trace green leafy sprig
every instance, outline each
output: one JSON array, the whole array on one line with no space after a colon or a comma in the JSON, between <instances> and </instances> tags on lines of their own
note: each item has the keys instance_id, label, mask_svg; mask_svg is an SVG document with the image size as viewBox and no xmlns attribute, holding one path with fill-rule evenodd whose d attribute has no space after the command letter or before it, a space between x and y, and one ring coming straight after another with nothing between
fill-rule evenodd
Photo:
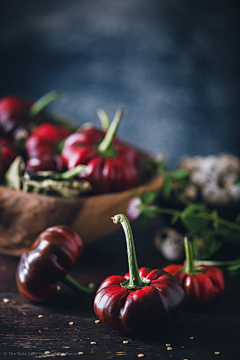
<instances>
[{"instance_id":1,"label":"green leafy sprig","mask_svg":"<svg viewBox=\"0 0 240 360\"><path fill-rule=\"evenodd\" d=\"M156 216L156 214L165 214L171 216L171 224L181 223L185 229L188 237L191 237L193 247L194 255L199 261L210 258L213 255L221 248L224 243L232 243L240 246L240 213L233 222L219 216L217 209L212 210L208 209L204 204L189 204L182 210L160 207L151 203L156 199L157 193L158 192L154 191L153 192L145 193L139 199L137 206L139 210L139 217L146 223L147 219ZM228 267L227 270L233 275L240 273L240 258L235 261L227 263ZM130 211L129 214L131 216Z\"/></svg>"}]
</instances>

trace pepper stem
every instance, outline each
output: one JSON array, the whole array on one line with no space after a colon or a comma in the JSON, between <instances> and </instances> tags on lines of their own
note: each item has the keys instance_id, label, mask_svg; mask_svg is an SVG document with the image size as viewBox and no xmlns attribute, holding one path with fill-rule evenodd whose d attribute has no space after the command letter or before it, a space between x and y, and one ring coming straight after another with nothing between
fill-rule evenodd
<instances>
[{"instance_id":1,"label":"pepper stem","mask_svg":"<svg viewBox=\"0 0 240 360\"><path fill-rule=\"evenodd\" d=\"M91 282L87 288L79 283L68 274L61 280L65 285L66 285L75 290L78 292L79 292L83 293L87 295L91 295L95 292L95 288L94 284L93 287Z\"/></svg>"},{"instance_id":2,"label":"pepper stem","mask_svg":"<svg viewBox=\"0 0 240 360\"><path fill-rule=\"evenodd\" d=\"M124 113L124 109L121 109L116 112L116 113L113 120L110 125L104 138L98 146L98 150L101 154L109 156L109 151L107 150L110 150L114 137L116 133L122 117Z\"/></svg>"},{"instance_id":3,"label":"pepper stem","mask_svg":"<svg viewBox=\"0 0 240 360\"><path fill-rule=\"evenodd\" d=\"M58 91L51 91L39 98L30 108L28 113L30 117L34 117L38 115L45 107L55 100L60 97L60 92Z\"/></svg>"},{"instance_id":4,"label":"pepper stem","mask_svg":"<svg viewBox=\"0 0 240 360\"><path fill-rule=\"evenodd\" d=\"M185 273L187 274L191 274L193 271L194 264L193 263L193 252L192 245L189 241L187 237L185 237L184 240L184 244L186 260Z\"/></svg>"},{"instance_id":5,"label":"pepper stem","mask_svg":"<svg viewBox=\"0 0 240 360\"><path fill-rule=\"evenodd\" d=\"M76 176L80 173L84 175L86 175L86 171L87 167L84 165L78 165L72 169L66 171L62 173L61 172L60 178L62 179L66 179L64 180L70 179Z\"/></svg>"},{"instance_id":6,"label":"pepper stem","mask_svg":"<svg viewBox=\"0 0 240 360\"><path fill-rule=\"evenodd\" d=\"M100 120L102 128L102 130L107 131L110 125L110 121L108 116L106 112L102 109L98 109L97 112L97 114Z\"/></svg>"},{"instance_id":7,"label":"pepper stem","mask_svg":"<svg viewBox=\"0 0 240 360\"><path fill-rule=\"evenodd\" d=\"M139 272L137 262L133 236L130 224L126 216L122 214L119 214L112 217L114 223L117 224L121 224L123 228L125 235L126 239L127 251L128 260L129 272L130 279L121 284L123 287L129 290L133 290L140 289L144 287L150 283L150 280L143 277L142 278L139 276Z\"/></svg>"}]
</instances>

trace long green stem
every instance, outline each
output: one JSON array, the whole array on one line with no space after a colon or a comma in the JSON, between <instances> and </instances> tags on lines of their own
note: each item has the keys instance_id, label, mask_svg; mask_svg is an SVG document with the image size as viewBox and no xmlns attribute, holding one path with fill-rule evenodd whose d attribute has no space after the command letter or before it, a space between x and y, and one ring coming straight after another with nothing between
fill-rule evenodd
<instances>
[{"instance_id":1,"label":"long green stem","mask_svg":"<svg viewBox=\"0 0 240 360\"><path fill-rule=\"evenodd\" d=\"M102 109L98 109L97 112L97 114L100 120L102 129L102 130L107 131L110 125L110 121L108 116L106 112Z\"/></svg>"},{"instance_id":2,"label":"long green stem","mask_svg":"<svg viewBox=\"0 0 240 360\"><path fill-rule=\"evenodd\" d=\"M116 112L116 113L113 120L110 125L104 138L100 144L98 146L98 151L103 154L107 154L110 147L111 147L114 137L116 133L122 117L124 113L124 109L121 109Z\"/></svg>"},{"instance_id":3,"label":"long green stem","mask_svg":"<svg viewBox=\"0 0 240 360\"><path fill-rule=\"evenodd\" d=\"M202 219L215 221L222 225L223 225L239 232L240 232L240 227L239 225L227 220L220 217L215 218L215 217L210 214L204 213L205 214L201 213L192 214L192 213L188 215L183 215L182 212L177 210L159 207L156 207L155 210L156 212L165 214L174 215L172 216L176 215L180 217L178 218L182 218L183 216L187 217L188 216L192 218L197 218Z\"/></svg>"},{"instance_id":4,"label":"long green stem","mask_svg":"<svg viewBox=\"0 0 240 360\"><path fill-rule=\"evenodd\" d=\"M223 261L205 260L195 260L194 262L195 266L203 265L210 266L231 266L240 264L240 257L239 259L228 261Z\"/></svg>"},{"instance_id":5,"label":"long green stem","mask_svg":"<svg viewBox=\"0 0 240 360\"><path fill-rule=\"evenodd\" d=\"M117 224L121 224L123 228L125 235L126 239L127 251L128 260L129 272L130 279L120 285L124 287L129 290L141 289L142 288L149 284L150 280L146 279L147 278L140 277L137 262L133 236L130 224L126 216L122 214L117 214L119 215L116 215L112 218L114 223Z\"/></svg>"},{"instance_id":6,"label":"long green stem","mask_svg":"<svg viewBox=\"0 0 240 360\"><path fill-rule=\"evenodd\" d=\"M184 239L184 244L186 260L185 272L186 274L190 274L194 272L193 256L192 245L187 238L186 236Z\"/></svg>"},{"instance_id":7,"label":"long green stem","mask_svg":"<svg viewBox=\"0 0 240 360\"><path fill-rule=\"evenodd\" d=\"M60 97L60 92L58 91L52 91L48 93L39 98L30 108L29 111L29 115L30 117L34 117L38 115L45 107L55 100Z\"/></svg>"},{"instance_id":8,"label":"long green stem","mask_svg":"<svg viewBox=\"0 0 240 360\"><path fill-rule=\"evenodd\" d=\"M80 173L84 173L86 172L86 168L88 168L84 165L77 165L76 167L70 170L64 171L66 172L61 173L60 177L62 178L60 179L66 179L64 180L70 179L76 176Z\"/></svg>"},{"instance_id":9,"label":"long green stem","mask_svg":"<svg viewBox=\"0 0 240 360\"><path fill-rule=\"evenodd\" d=\"M81 292L87 295L91 295L95 292L95 288L91 286L92 287L85 287L79 283L68 274L61 280L61 281L68 286L75 290L79 292Z\"/></svg>"}]
</instances>

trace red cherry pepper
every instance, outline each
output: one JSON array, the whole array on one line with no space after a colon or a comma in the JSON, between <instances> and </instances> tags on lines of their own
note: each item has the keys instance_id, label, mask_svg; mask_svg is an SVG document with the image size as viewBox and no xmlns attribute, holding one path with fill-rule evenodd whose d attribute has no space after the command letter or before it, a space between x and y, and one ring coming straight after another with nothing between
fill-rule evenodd
<instances>
[{"instance_id":1,"label":"red cherry pepper","mask_svg":"<svg viewBox=\"0 0 240 360\"><path fill-rule=\"evenodd\" d=\"M8 168L16 156L16 153L12 144L13 143L6 139L0 139L0 181L2 180Z\"/></svg>"},{"instance_id":2,"label":"red cherry pepper","mask_svg":"<svg viewBox=\"0 0 240 360\"><path fill-rule=\"evenodd\" d=\"M32 100L25 100L15 96L6 96L0 100L0 132L6 136L13 136L14 138L20 129L28 129L29 122L34 118L36 118L48 104L54 100L59 97L59 93L55 91L52 91L42 97L34 103Z\"/></svg>"},{"instance_id":3,"label":"red cherry pepper","mask_svg":"<svg viewBox=\"0 0 240 360\"><path fill-rule=\"evenodd\" d=\"M33 243L30 248L26 249L22 255L16 272L16 280L18 289L22 296L31 301L35 301L39 302L51 299L57 293L57 281L61 281L78 291L88 294L92 294L94 289L86 288L84 287L74 280L68 273L74 266L78 258L82 256L83 252L83 242L78 233L69 227L64 225L59 226L51 227L42 232Z\"/></svg>"},{"instance_id":4,"label":"red cherry pepper","mask_svg":"<svg viewBox=\"0 0 240 360\"><path fill-rule=\"evenodd\" d=\"M187 302L189 308L196 308L202 306L207 303L213 300L222 296L225 288L223 275L221 271L218 267L201 265L197 266L194 263L193 256L192 245L186 237L184 241L186 257L186 265L170 265L165 267L164 270L169 273L173 275L179 282L183 288L186 294L186 298Z\"/></svg>"},{"instance_id":5,"label":"red cherry pepper","mask_svg":"<svg viewBox=\"0 0 240 360\"><path fill-rule=\"evenodd\" d=\"M46 171L49 170L62 172L62 161L60 156L57 152L57 143L66 138L69 134L69 130L63 126L59 125L54 125L50 123L44 123L37 127L36 127L26 141L25 146L26 151L28 159L26 163L26 168L24 169L28 172Z\"/></svg>"},{"instance_id":6,"label":"red cherry pepper","mask_svg":"<svg viewBox=\"0 0 240 360\"><path fill-rule=\"evenodd\" d=\"M102 193L114 191L119 191L131 188L136 184L138 177L138 166L140 158L139 153L137 150L123 143L114 137L123 114L123 110L119 110L116 114L106 133L102 130L91 128L85 128L78 132L70 135L65 141L61 156L64 164L69 170L80 164L87 165L87 173L84 177L92 186L94 193ZM79 176L83 179L83 174Z\"/></svg>"},{"instance_id":7,"label":"red cherry pepper","mask_svg":"<svg viewBox=\"0 0 240 360\"><path fill-rule=\"evenodd\" d=\"M98 318L108 326L121 332L131 333L151 331L162 326L168 322L173 320L182 312L185 305L185 295L182 288L173 276L160 269L152 270L145 268L138 269L132 233L129 222L124 215L120 214L113 217L113 222L121 224L124 230L126 238L129 269L129 273L124 276L110 276L101 284L96 294L94 301L94 311Z\"/></svg>"}]
</instances>

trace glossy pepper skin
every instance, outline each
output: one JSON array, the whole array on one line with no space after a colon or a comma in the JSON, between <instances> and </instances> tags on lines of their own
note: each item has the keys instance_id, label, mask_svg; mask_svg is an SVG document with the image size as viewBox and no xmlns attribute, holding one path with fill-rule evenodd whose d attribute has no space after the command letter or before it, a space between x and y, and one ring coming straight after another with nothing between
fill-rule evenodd
<instances>
[{"instance_id":1,"label":"glossy pepper skin","mask_svg":"<svg viewBox=\"0 0 240 360\"><path fill-rule=\"evenodd\" d=\"M123 143L114 137L123 112L122 110L117 112L107 132L99 129L91 128L85 128L69 136L65 141L61 156L64 164L69 170L80 164L87 165L87 175L79 175L91 183L94 193L103 193L115 191L120 191L128 189L132 187L136 184L138 177L138 166L140 159L139 152L135 149Z\"/></svg>"},{"instance_id":2,"label":"glossy pepper skin","mask_svg":"<svg viewBox=\"0 0 240 360\"><path fill-rule=\"evenodd\" d=\"M12 135L19 128L26 127L29 120L28 111L31 106L33 102L28 100L24 100L18 97L14 96L6 96L0 100L0 133L7 136Z\"/></svg>"},{"instance_id":3,"label":"glossy pepper skin","mask_svg":"<svg viewBox=\"0 0 240 360\"><path fill-rule=\"evenodd\" d=\"M47 105L59 97L60 93L56 91L52 91L40 97L36 102L31 100L25 99L15 96L7 96L0 99L0 134L14 139L18 137L19 131L24 130L30 133L30 126L31 122L36 123L40 123L44 121L49 120L49 115L43 111Z\"/></svg>"},{"instance_id":4,"label":"glossy pepper skin","mask_svg":"<svg viewBox=\"0 0 240 360\"><path fill-rule=\"evenodd\" d=\"M83 253L83 242L78 233L69 227L64 225L50 227L42 232L28 249L22 254L16 273L16 280L18 289L22 296L29 300L40 302L51 299L57 293L57 281L62 280L66 277L68 273L74 266L77 260Z\"/></svg>"},{"instance_id":5,"label":"glossy pepper skin","mask_svg":"<svg viewBox=\"0 0 240 360\"><path fill-rule=\"evenodd\" d=\"M185 251L187 257L187 261L186 265L170 265L162 269L175 277L184 289L186 296L187 304L189 308L197 308L202 306L222 296L224 292L225 287L223 274L219 268L214 266L207 266L203 265L195 266L192 260L192 249L190 251L191 245L186 238L185 241ZM191 264L192 265L188 266L189 258L190 257ZM187 255L188 251L190 255Z\"/></svg>"},{"instance_id":6,"label":"glossy pepper skin","mask_svg":"<svg viewBox=\"0 0 240 360\"><path fill-rule=\"evenodd\" d=\"M34 129L26 141L25 145L26 155L27 153L26 169L24 169L28 172L47 171L55 171L62 172L62 161L60 156L57 151L57 143L66 138L69 134L69 132L64 126L56 125L49 123L43 123Z\"/></svg>"},{"instance_id":7,"label":"glossy pepper skin","mask_svg":"<svg viewBox=\"0 0 240 360\"><path fill-rule=\"evenodd\" d=\"M94 311L98 318L108 326L123 333L127 333L150 332L160 328L180 315L184 308L185 304L185 295L182 288L173 276L160 269L151 270L145 267L138 270L130 226L125 216L121 214L114 216L113 221L116 223L121 223L124 228L127 242L129 269L129 273L124 276L111 276L102 282L96 294L94 301Z\"/></svg>"},{"instance_id":8,"label":"glossy pepper skin","mask_svg":"<svg viewBox=\"0 0 240 360\"><path fill-rule=\"evenodd\" d=\"M3 180L5 173L12 162L16 156L16 153L14 148L12 142L6 139L0 139L0 181Z\"/></svg>"}]
</instances>

